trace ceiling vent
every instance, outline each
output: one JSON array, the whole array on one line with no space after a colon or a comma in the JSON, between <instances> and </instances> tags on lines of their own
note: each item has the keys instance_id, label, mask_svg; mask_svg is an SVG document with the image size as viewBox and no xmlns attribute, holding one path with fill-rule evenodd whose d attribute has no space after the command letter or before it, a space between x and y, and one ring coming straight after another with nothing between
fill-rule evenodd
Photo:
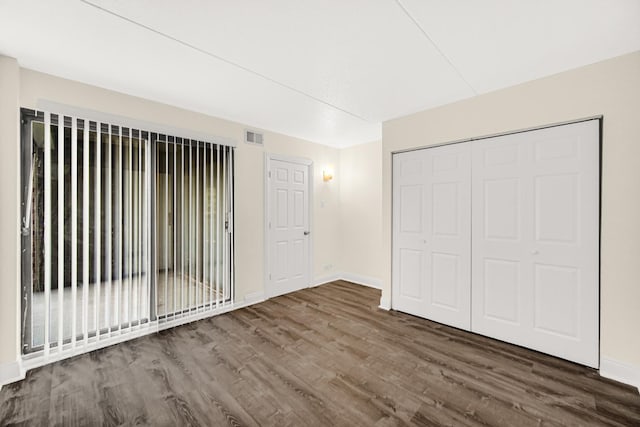
<instances>
[{"instance_id":1,"label":"ceiling vent","mask_svg":"<svg viewBox=\"0 0 640 427\"><path fill-rule=\"evenodd\" d=\"M248 130L245 130L245 142L250 144L259 145L263 145L263 134Z\"/></svg>"}]
</instances>

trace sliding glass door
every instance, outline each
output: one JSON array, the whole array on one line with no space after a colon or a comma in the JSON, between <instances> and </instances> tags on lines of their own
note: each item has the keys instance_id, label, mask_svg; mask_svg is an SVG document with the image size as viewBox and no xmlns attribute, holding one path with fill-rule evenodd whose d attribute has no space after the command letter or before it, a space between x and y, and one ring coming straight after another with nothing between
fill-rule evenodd
<instances>
[{"instance_id":1,"label":"sliding glass door","mask_svg":"<svg viewBox=\"0 0 640 427\"><path fill-rule=\"evenodd\" d=\"M22 331L23 353L41 352L45 354L94 348L104 341L155 328L172 321L185 320L215 311L231 301L233 285L233 151L231 147L107 123L22 109L22 278L23 314Z\"/></svg>"},{"instance_id":2,"label":"sliding glass door","mask_svg":"<svg viewBox=\"0 0 640 427\"><path fill-rule=\"evenodd\" d=\"M229 188L231 184L228 167L231 163L231 151L214 145L191 140L171 137L156 144L155 203L156 222L155 226L156 250L157 316L171 318L195 310L202 310L228 300L231 294L228 258L225 254L230 244L228 231L231 201Z\"/></svg>"}]
</instances>

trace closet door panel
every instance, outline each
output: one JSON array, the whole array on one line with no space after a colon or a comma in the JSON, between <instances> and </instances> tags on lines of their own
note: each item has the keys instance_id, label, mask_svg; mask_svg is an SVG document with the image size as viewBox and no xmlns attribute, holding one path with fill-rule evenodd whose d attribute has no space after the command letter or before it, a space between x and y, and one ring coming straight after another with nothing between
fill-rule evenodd
<instances>
[{"instance_id":1,"label":"closet door panel","mask_svg":"<svg viewBox=\"0 0 640 427\"><path fill-rule=\"evenodd\" d=\"M428 171L426 187L426 219L427 223L426 250L426 288L428 293L425 317L449 325L468 330L470 329L470 294L471 290L470 275L470 227L471 221L470 198L470 143L460 143L428 149L430 164Z\"/></svg>"},{"instance_id":2,"label":"closet door panel","mask_svg":"<svg viewBox=\"0 0 640 427\"><path fill-rule=\"evenodd\" d=\"M427 154L424 150L408 153L393 155L393 273L392 300L393 308L413 314L422 315L426 304L424 260L426 255L424 242L426 233L425 224L425 184L428 166Z\"/></svg>"},{"instance_id":3,"label":"closet door panel","mask_svg":"<svg viewBox=\"0 0 640 427\"><path fill-rule=\"evenodd\" d=\"M393 212L393 287L392 308L436 321L469 330L470 322L470 149L468 144L456 144L394 155Z\"/></svg>"},{"instance_id":4,"label":"closet door panel","mask_svg":"<svg viewBox=\"0 0 640 427\"><path fill-rule=\"evenodd\" d=\"M599 122L596 120L493 138L475 142L473 148L473 195L472 330L490 336L594 367L598 367L599 298Z\"/></svg>"},{"instance_id":5,"label":"closet door panel","mask_svg":"<svg viewBox=\"0 0 640 427\"><path fill-rule=\"evenodd\" d=\"M527 142L532 148L531 170L533 183L533 224L531 256L533 291L533 320L532 347L593 367L599 367L599 125L599 121L594 120L581 123L542 130L528 136Z\"/></svg>"},{"instance_id":6,"label":"closet door panel","mask_svg":"<svg viewBox=\"0 0 640 427\"><path fill-rule=\"evenodd\" d=\"M529 328L526 323L530 316L525 302L530 298L526 295L529 287L526 267L522 263L529 237L526 231L531 222L528 214L530 210L526 190L529 181L522 171L527 165L526 147L510 136L474 141L472 148L472 209L473 213L472 226L472 330L508 340L511 335L516 335L521 328Z\"/></svg>"}]
</instances>

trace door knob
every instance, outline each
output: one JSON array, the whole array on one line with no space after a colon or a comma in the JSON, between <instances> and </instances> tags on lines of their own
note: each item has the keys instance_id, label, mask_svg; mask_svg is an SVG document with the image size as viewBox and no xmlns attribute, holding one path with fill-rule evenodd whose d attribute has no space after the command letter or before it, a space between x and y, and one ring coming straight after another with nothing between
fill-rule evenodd
<instances>
[{"instance_id":1,"label":"door knob","mask_svg":"<svg viewBox=\"0 0 640 427\"><path fill-rule=\"evenodd\" d=\"M539 254L539 250L533 250L530 252L534 255L538 255Z\"/></svg>"},{"instance_id":2,"label":"door knob","mask_svg":"<svg viewBox=\"0 0 640 427\"><path fill-rule=\"evenodd\" d=\"M310 231L304 231L304 234L305 236L310 234Z\"/></svg>"}]
</instances>

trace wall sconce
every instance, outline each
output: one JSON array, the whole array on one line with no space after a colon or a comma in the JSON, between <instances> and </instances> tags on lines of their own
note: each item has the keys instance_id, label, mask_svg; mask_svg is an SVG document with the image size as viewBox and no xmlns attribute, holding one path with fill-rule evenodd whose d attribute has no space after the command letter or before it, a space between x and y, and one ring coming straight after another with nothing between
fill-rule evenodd
<instances>
[{"instance_id":1,"label":"wall sconce","mask_svg":"<svg viewBox=\"0 0 640 427\"><path fill-rule=\"evenodd\" d=\"M329 168L327 168L323 170L323 181L326 182L327 182L333 179L333 171Z\"/></svg>"}]
</instances>

